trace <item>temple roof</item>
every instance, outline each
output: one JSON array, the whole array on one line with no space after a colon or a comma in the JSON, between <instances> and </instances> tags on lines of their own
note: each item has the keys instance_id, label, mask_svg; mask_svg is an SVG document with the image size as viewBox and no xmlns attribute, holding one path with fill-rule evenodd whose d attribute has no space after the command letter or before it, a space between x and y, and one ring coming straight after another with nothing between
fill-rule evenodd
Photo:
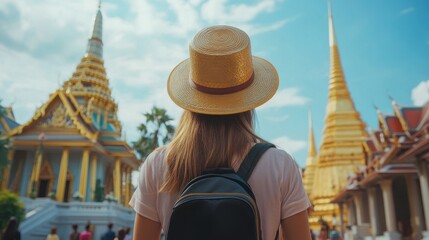
<instances>
[{"instance_id":1,"label":"temple roof","mask_svg":"<svg viewBox=\"0 0 429 240\"><path fill-rule=\"evenodd\" d=\"M92 125L90 120L83 114L81 109L77 106L73 96L60 89L51 95L47 102L37 109L35 115L26 123L20 126L10 133L11 136L19 135L29 130L37 128L43 131L44 129L48 132L56 129L57 128L74 128L78 130L80 134L90 140L97 140L99 134L96 128Z\"/></svg>"},{"instance_id":2,"label":"temple roof","mask_svg":"<svg viewBox=\"0 0 429 240\"><path fill-rule=\"evenodd\" d=\"M19 126L19 123L16 122L14 116L12 107L4 107L0 105L0 112L1 110L4 114L4 116L2 117L0 117L0 135L7 134L11 131Z\"/></svg>"}]
</instances>

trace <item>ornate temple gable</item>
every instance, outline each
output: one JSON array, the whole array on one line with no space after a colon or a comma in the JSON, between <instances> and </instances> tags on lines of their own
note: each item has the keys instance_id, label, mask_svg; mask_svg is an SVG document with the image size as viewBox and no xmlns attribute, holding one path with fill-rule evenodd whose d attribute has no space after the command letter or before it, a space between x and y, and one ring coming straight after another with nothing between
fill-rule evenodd
<instances>
[{"instance_id":1,"label":"ornate temple gable","mask_svg":"<svg viewBox=\"0 0 429 240\"><path fill-rule=\"evenodd\" d=\"M49 129L50 128L72 128L74 127L73 122L69 116L67 114L64 105L60 104L56 105L53 110L49 112L46 116L39 120L36 124L37 127Z\"/></svg>"},{"instance_id":2,"label":"ornate temple gable","mask_svg":"<svg viewBox=\"0 0 429 240\"><path fill-rule=\"evenodd\" d=\"M90 140L97 140L99 132L88 123L88 119L82 113L79 107L75 103L72 96L60 90L58 90L50 96L49 100L38 109L32 119L26 123L15 129L10 134L10 136L20 135L29 131L42 131L46 132L53 131L57 129L70 130L75 130L84 137Z\"/></svg>"}]
</instances>

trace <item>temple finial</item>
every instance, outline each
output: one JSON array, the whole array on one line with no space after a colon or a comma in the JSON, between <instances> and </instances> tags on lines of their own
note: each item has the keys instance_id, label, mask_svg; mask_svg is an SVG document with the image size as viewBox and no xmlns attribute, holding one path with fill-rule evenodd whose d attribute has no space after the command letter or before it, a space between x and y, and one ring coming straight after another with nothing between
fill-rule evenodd
<instances>
[{"instance_id":1,"label":"temple finial","mask_svg":"<svg viewBox=\"0 0 429 240\"><path fill-rule=\"evenodd\" d=\"M329 28L329 42L331 47L337 45L336 42L335 32L333 22L332 11L331 6L331 2L332 1L328 0L328 10Z\"/></svg>"},{"instance_id":2,"label":"temple finial","mask_svg":"<svg viewBox=\"0 0 429 240\"><path fill-rule=\"evenodd\" d=\"M378 112L380 112L380 109L378 108L379 107L374 104L376 103L372 103L373 108Z\"/></svg>"},{"instance_id":3,"label":"temple finial","mask_svg":"<svg viewBox=\"0 0 429 240\"><path fill-rule=\"evenodd\" d=\"M103 52L102 31L102 24L103 26L102 20L102 16L100 8L101 6L101 0L99 2L99 6L94 22L94 24L91 37L88 41L87 49L86 54L89 55L94 56L102 60L103 58Z\"/></svg>"},{"instance_id":4,"label":"temple finial","mask_svg":"<svg viewBox=\"0 0 429 240\"><path fill-rule=\"evenodd\" d=\"M397 105L397 103L394 98L390 95L388 95L388 97L391 101L393 106Z\"/></svg>"}]
</instances>

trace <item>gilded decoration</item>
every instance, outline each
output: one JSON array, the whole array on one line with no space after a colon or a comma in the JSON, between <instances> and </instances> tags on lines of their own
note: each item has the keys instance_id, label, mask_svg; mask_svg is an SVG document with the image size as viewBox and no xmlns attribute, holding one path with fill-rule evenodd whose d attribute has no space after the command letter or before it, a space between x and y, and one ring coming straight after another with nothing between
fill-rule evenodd
<instances>
[{"instance_id":1,"label":"gilded decoration","mask_svg":"<svg viewBox=\"0 0 429 240\"><path fill-rule=\"evenodd\" d=\"M49 114L44 120L43 119L39 125L40 126L46 128L72 128L73 126L73 122L71 118L68 115L65 108L62 104L60 104L52 111Z\"/></svg>"}]
</instances>

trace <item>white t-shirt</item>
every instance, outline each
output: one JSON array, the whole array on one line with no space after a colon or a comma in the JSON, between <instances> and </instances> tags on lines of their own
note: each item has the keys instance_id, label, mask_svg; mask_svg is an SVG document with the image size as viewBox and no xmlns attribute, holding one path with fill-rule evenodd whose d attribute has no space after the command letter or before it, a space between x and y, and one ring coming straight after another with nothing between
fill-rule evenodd
<instances>
[{"instance_id":1,"label":"white t-shirt","mask_svg":"<svg viewBox=\"0 0 429 240\"><path fill-rule=\"evenodd\" d=\"M305 210L311 206L308 197L303 188L302 180L298 166L291 156L283 150L272 148L266 151L262 156L248 181L256 198L257 205L260 213L263 239L274 239L281 220L287 218ZM138 182L138 186L132 197L130 204L138 214L157 222L160 222L164 231L167 232L173 206L177 198L178 194L165 193L159 191L164 181L167 170L165 158L166 152L166 146L156 150L148 156L141 168ZM232 167L237 171L239 165Z\"/></svg>"}]
</instances>

